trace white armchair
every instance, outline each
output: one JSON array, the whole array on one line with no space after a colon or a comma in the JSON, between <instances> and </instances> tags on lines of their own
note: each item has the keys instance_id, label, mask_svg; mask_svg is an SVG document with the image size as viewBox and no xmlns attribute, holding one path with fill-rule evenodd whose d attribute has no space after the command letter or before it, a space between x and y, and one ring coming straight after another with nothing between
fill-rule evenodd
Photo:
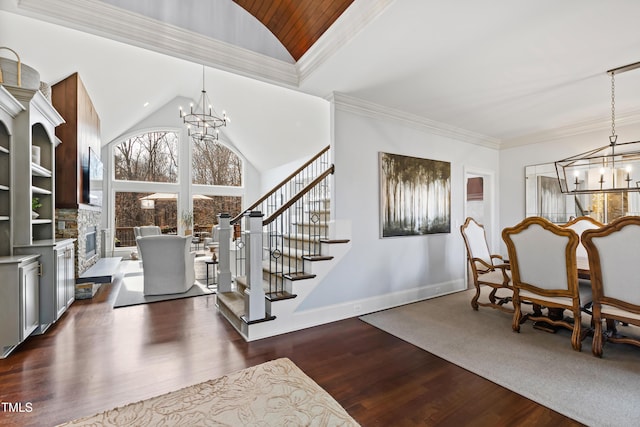
<instances>
[{"instance_id":1,"label":"white armchair","mask_svg":"<svg viewBox=\"0 0 640 427\"><path fill-rule=\"evenodd\" d=\"M181 293L188 291L195 284L195 272L194 268L195 252L190 252L191 242L191 236L165 235L153 236L138 237L137 242L142 259L144 284L144 295L155 295Z\"/></svg>"},{"instance_id":2,"label":"white armchair","mask_svg":"<svg viewBox=\"0 0 640 427\"><path fill-rule=\"evenodd\" d=\"M137 245L137 241L138 237L154 236L158 236L162 235L161 230L159 226L133 226L134 236L136 240L136 245L138 249L138 255L141 260L142 257L139 246Z\"/></svg>"},{"instance_id":3,"label":"white armchair","mask_svg":"<svg viewBox=\"0 0 640 427\"><path fill-rule=\"evenodd\" d=\"M140 237L160 235L162 234L159 226L135 226L137 227L133 227L135 238Z\"/></svg>"}]
</instances>

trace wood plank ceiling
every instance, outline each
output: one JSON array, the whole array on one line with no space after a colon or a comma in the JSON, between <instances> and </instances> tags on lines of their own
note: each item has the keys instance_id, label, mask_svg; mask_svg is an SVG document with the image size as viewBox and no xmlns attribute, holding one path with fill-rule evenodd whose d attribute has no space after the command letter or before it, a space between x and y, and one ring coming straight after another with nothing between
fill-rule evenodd
<instances>
[{"instance_id":1,"label":"wood plank ceiling","mask_svg":"<svg viewBox=\"0 0 640 427\"><path fill-rule=\"evenodd\" d=\"M355 0L275 0L271 1L257 0L235 0L233 1L250 13L266 26L278 39L297 62L307 51L349 6Z\"/></svg>"}]
</instances>

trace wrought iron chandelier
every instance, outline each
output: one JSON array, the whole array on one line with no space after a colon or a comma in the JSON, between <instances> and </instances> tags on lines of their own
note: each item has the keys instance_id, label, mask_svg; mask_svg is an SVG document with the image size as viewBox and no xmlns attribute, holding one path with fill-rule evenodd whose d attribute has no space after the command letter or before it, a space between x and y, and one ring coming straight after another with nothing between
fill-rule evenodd
<instances>
[{"instance_id":1,"label":"wrought iron chandelier","mask_svg":"<svg viewBox=\"0 0 640 427\"><path fill-rule=\"evenodd\" d=\"M601 147L555 162L556 169L561 191L570 194L583 194L640 191L640 141L618 143L615 127L615 75L623 72L640 68L640 62L635 63L606 71L611 77L611 132L608 145Z\"/></svg>"},{"instance_id":2,"label":"wrought iron chandelier","mask_svg":"<svg viewBox=\"0 0 640 427\"><path fill-rule=\"evenodd\" d=\"M226 126L230 119L223 110L222 116L217 115L210 102L205 87L205 68L203 64L202 79L202 89L200 98L198 104L194 107L193 103L190 104L190 109L188 113L184 111L180 105L179 113L184 122L187 126L188 134L191 138L201 141L207 141L214 142L218 140L219 136L219 128Z\"/></svg>"}]
</instances>

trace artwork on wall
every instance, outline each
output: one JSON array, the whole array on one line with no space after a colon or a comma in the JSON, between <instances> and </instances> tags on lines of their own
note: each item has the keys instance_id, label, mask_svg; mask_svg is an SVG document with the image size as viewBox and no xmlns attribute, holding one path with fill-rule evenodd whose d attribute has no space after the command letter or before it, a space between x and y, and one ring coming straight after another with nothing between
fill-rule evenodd
<instances>
[{"instance_id":1,"label":"artwork on wall","mask_svg":"<svg viewBox=\"0 0 640 427\"><path fill-rule=\"evenodd\" d=\"M380 219L381 237L419 235L439 233L450 233L451 212L450 205L451 170L449 162L379 152L380 199Z\"/></svg>"}]
</instances>

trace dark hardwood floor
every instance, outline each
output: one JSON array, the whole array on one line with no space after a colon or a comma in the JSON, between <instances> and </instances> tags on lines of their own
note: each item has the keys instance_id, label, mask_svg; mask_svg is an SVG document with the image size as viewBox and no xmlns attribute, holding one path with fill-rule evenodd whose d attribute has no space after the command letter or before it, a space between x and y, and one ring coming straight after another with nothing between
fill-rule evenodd
<instances>
[{"instance_id":1,"label":"dark hardwood floor","mask_svg":"<svg viewBox=\"0 0 640 427\"><path fill-rule=\"evenodd\" d=\"M4 360L0 360L0 398L1 402L22 403L23 412L0 411L0 425L31 426L49 426L164 393L280 357L288 357L329 393L363 426L515 426L574 426L580 424L354 318L250 343L245 342L215 310L215 296L197 297L138 306L112 309L112 285L104 285L93 300L77 301L46 334L30 338Z\"/></svg>"}]
</instances>

